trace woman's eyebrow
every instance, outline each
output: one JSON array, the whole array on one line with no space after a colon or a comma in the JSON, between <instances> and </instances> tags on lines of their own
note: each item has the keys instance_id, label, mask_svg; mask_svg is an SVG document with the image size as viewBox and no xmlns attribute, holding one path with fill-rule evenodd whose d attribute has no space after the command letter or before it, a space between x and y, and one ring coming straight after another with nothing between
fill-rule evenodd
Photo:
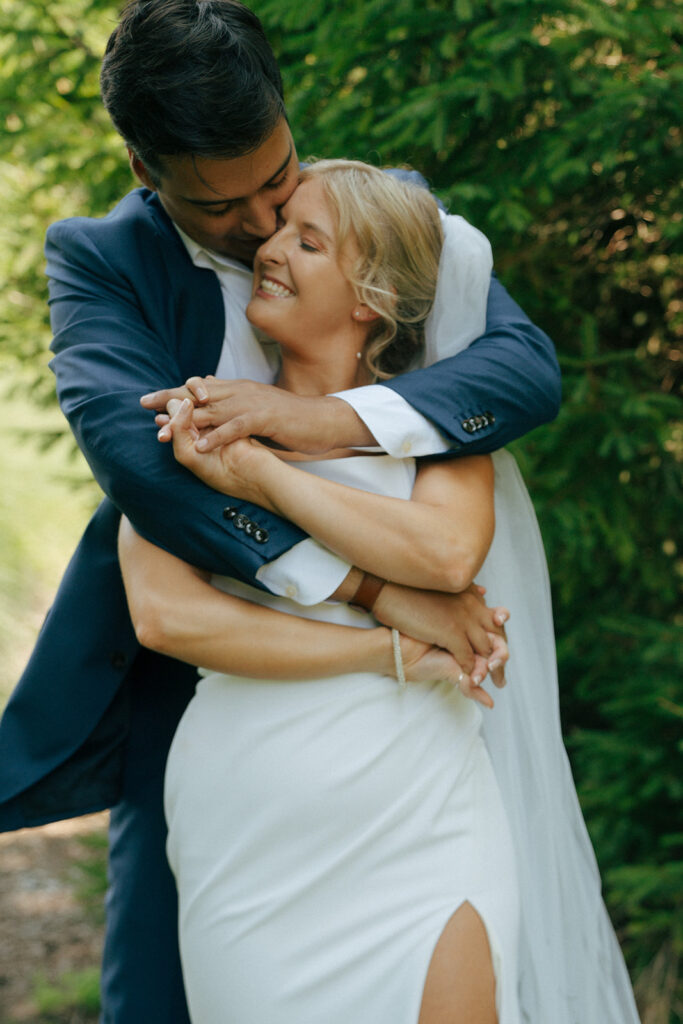
<instances>
[{"instance_id":1,"label":"woman's eyebrow","mask_svg":"<svg viewBox=\"0 0 683 1024\"><path fill-rule=\"evenodd\" d=\"M325 240L328 244L333 245L335 240L323 229L318 225L313 222L303 222L302 227L312 231Z\"/></svg>"}]
</instances>

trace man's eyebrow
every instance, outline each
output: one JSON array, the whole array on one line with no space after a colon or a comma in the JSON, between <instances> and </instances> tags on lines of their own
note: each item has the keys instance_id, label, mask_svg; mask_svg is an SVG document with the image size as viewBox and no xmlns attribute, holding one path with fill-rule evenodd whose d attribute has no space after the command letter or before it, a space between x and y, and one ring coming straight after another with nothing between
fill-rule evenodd
<instances>
[{"instance_id":1,"label":"man's eyebrow","mask_svg":"<svg viewBox=\"0 0 683 1024\"><path fill-rule=\"evenodd\" d=\"M205 207L239 203L245 197L225 197L220 199L212 200L193 199L185 196L180 196L182 200L193 205L198 206ZM288 152L286 158L269 179L260 186L259 190L271 184L284 172L291 160L293 149L293 145L290 141Z\"/></svg>"}]
</instances>

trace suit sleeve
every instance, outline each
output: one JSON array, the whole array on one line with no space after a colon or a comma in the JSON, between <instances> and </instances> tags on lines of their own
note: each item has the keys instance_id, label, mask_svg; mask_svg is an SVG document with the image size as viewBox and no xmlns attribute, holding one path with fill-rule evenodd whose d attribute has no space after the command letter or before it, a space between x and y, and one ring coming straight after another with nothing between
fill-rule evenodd
<instances>
[{"instance_id":1,"label":"suit sleeve","mask_svg":"<svg viewBox=\"0 0 683 1024\"><path fill-rule=\"evenodd\" d=\"M430 366L382 383L382 387L389 388L433 424L450 446L450 454L490 453L556 417L562 396L560 372L553 344L546 334L532 323L493 274L489 285L485 332L456 355L444 359ZM418 172L394 169L387 172L416 186L428 188L428 183Z\"/></svg>"},{"instance_id":2,"label":"suit sleeve","mask_svg":"<svg viewBox=\"0 0 683 1024\"><path fill-rule=\"evenodd\" d=\"M433 365L390 380L380 385L391 389L431 422L450 443L450 454L468 454L489 453L502 447L557 416L561 396L560 372L553 344L545 333L535 326L509 295L501 283L492 274L488 297L485 333L460 352Z\"/></svg>"},{"instance_id":3,"label":"suit sleeve","mask_svg":"<svg viewBox=\"0 0 683 1024\"><path fill-rule=\"evenodd\" d=\"M103 491L144 537L185 560L208 571L235 576L254 583L257 570L306 536L297 528L255 506L216 493L175 462L170 446L157 443L153 415L138 404L141 394L187 378L174 339L173 320L184 313L173 306L172 288L160 248L136 263L140 279L130 280L126 267L136 260L110 246L98 246L88 231L69 221L51 226L46 245L54 355L51 366L56 376L58 398L78 443ZM210 373L216 367L200 363L191 372ZM159 318L151 314L166 309ZM193 328L201 335L201 323Z\"/></svg>"}]
</instances>

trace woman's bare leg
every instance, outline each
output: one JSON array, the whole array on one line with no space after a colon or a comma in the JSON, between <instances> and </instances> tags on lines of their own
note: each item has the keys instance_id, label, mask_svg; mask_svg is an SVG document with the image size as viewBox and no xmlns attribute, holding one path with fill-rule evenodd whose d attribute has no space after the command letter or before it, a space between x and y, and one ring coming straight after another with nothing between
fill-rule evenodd
<instances>
[{"instance_id":1,"label":"woman's bare leg","mask_svg":"<svg viewBox=\"0 0 683 1024\"><path fill-rule=\"evenodd\" d=\"M446 925L435 948L426 979L418 1024L497 1024L495 1001L495 978L487 935L482 920L470 903L465 902L454 913Z\"/></svg>"}]
</instances>

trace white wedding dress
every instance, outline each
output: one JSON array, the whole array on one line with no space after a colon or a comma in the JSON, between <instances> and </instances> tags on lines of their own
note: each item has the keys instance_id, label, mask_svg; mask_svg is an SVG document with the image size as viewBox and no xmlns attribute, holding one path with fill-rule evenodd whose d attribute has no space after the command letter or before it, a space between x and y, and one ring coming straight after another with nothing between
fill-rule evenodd
<instances>
[{"instance_id":1,"label":"white wedding dress","mask_svg":"<svg viewBox=\"0 0 683 1024\"><path fill-rule=\"evenodd\" d=\"M431 952L451 914L468 899L486 925L494 965L499 1024L639 1024L630 983L601 895L599 873L578 803L561 736L550 590L542 544L531 503L513 458L505 451L495 453L496 534L478 581L488 587L487 601L510 607L508 686L495 694L496 709L486 712L443 683L411 684L403 691L389 678L366 673L314 681L276 682L205 673L179 726L170 751L166 779L169 860L179 885L181 956L193 1024L416 1024ZM427 362L451 355L483 331L491 261L487 240L460 218L448 217L436 302L427 330ZM301 464L301 468L363 489L408 498L415 469L410 460L366 456ZM306 609L226 579L216 583L232 593L287 611L361 627L372 623L364 614L330 602Z\"/></svg>"},{"instance_id":2,"label":"white wedding dress","mask_svg":"<svg viewBox=\"0 0 683 1024\"><path fill-rule=\"evenodd\" d=\"M514 852L498 788L481 736L481 710L446 683L412 684L402 691L394 679L374 674L350 674L314 681L278 682L204 673L195 695L180 724L169 755L166 782L169 860L179 885L181 953L191 1018L195 1024L314 1024L416 1024L427 970L436 943L451 914L467 899L484 920L493 956L501 1024L518 1024L517 971L518 899ZM302 464L305 470L378 493L409 499L414 475L413 462L371 456ZM369 615L329 602L303 611L310 617L362 627L375 624ZM223 590L298 615L302 608L231 580L216 580Z\"/></svg>"}]
</instances>

